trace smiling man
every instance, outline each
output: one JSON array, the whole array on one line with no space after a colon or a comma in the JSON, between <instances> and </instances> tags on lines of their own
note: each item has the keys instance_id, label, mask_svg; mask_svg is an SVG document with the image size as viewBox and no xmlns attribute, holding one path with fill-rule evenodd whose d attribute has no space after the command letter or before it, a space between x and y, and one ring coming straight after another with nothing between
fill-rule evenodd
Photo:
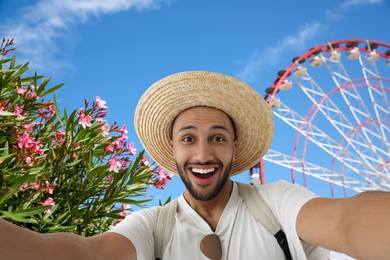
<instances>
[{"instance_id":1,"label":"smiling man","mask_svg":"<svg viewBox=\"0 0 390 260\"><path fill-rule=\"evenodd\" d=\"M331 199L321 198L302 187L282 181L257 187L250 200L239 191L242 184L232 182L231 177L244 171L258 163L271 144L274 130L272 114L266 103L258 93L243 82L223 74L203 71L178 73L159 80L146 91L138 103L134 118L136 131L145 149L155 162L172 173L180 176L186 188L183 194L168 205L170 213L165 215L165 207L155 207L135 212L128 216L111 231L89 238L64 233L44 235L20 228L0 219L0 259L154 259L158 257L165 259L191 259L195 260L220 259L328 259L329 250L343 252L359 259L388 259L390 254L390 194L386 192L365 192L353 197L344 199ZM271 234L267 223L259 221L259 214L269 218L268 209L275 218L277 226L282 228L275 234ZM174 224L161 226L160 215L167 217ZM167 243L163 247L158 234L162 234Z\"/></svg>"},{"instance_id":2,"label":"smiling man","mask_svg":"<svg viewBox=\"0 0 390 260\"><path fill-rule=\"evenodd\" d=\"M223 191L223 193L229 194L231 190L231 183L226 183L229 177L234 157L234 153L236 144L234 127L232 122L224 112L213 108L203 107L195 107L186 110L179 114L173 125L172 134L172 144L178 173L186 188L185 196L188 201L191 199L195 201L208 201L213 199Z\"/></svg>"}]
</instances>

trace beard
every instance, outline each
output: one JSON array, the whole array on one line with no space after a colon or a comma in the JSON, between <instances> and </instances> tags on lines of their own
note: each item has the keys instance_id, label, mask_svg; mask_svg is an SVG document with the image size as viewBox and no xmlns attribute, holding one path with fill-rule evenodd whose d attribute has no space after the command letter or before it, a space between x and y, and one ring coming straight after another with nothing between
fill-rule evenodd
<instances>
[{"instance_id":1,"label":"beard","mask_svg":"<svg viewBox=\"0 0 390 260\"><path fill-rule=\"evenodd\" d=\"M203 201L207 201L211 200L217 196L225 185L230 176L232 165L232 161L228 164L227 164L226 168L223 173L222 177L218 182L216 188L211 192L206 194L198 191L194 189L193 185L189 179L185 176L184 172L184 167L183 169L176 161L176 165L178 173L185 186L191 195L191 196L197 200ZM187 168L186 165L189 163L186 163L185 168Z\"/></svg>"}]
</instances>

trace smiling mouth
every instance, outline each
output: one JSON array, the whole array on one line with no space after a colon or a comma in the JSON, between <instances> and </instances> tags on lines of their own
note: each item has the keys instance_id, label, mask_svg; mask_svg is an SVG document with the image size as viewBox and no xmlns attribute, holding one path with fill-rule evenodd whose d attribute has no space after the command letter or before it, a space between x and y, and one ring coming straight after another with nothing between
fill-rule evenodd
<instances>
[{"instance_id":1,"label":"smiling mouth","mask_svg":"<svg viewBox=\"0 0 390 260\"><path fill-rule=\"evenodd\" d=\"M190 169L193 174L198 178L206 179L212 176L216 172L216 168L206 168L208 169L202 168L195 168L195 167Z\"/></svg>"}]
</instances>

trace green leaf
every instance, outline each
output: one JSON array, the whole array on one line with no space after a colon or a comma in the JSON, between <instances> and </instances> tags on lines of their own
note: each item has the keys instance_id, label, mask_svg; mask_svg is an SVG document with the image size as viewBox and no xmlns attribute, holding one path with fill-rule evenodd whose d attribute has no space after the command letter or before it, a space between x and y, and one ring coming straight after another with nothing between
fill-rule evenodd
<instances>
[{"instance_id":1,"label":"green leaf","mask_svg":"<svg viewBox=\"0 0 390 260\"><path fill-rule=\"evenodd\" d=\"M139 154L134 162L132 167L130 171L133 172L137 171L136 170L136 166L137 168L143 156L145 151L143 149Z\"/></svg>"},{"instance_id":2,"label":"green leaf","mask_svg":"<svg viewBox=\"0 0 390 260\"><path fill-rule=\"evenodd\" d=\"M56 96L54 95L53 99L53 103L55 110L55 114L57 118L57 119L60 123L62 127L63 125L62 118L61 118L58 107Z\"/></svg>"},{"instance_id":3,"label":"green leaf","mask_svg":"<svg viewBox=\"0 0 390 260\"><path fill-rule=\"evenodd\" d=\"M23 175L18 176L13 179L13 184L10 188L9 186L9 191L7 191L7 193L0 198L0 206L11 197L13 196L13 194L17 192L22 184L27 182L35 178L35 176L31 174L27 173L26 173ZM9 170L5 169L0 169L1 171L5 173L9 172Z\"/></svg>"},{"instance_id":4,"label":"green leaf","mask_svg":"<svg viewBox=\"0 0 390 260\"><path fill-rule=\"evenodd\" d=\"M0 211L0 212L3 216L3 217L16 222L25 223L29 223L36 224L38 223L36 219L29 218L29 219L22 217L17 214L12 213L10 212L4 211Z\"/></svg>"},{"instance_id":5,"label":"green leaf","mask_svg":"<svg viewBox=\"0 0 390 260\"><path fill-rule=\"evenodd\" d=\"M167 204L168 203L170 203L172 199L170 195L167 200L163 203L162 202L160 198L159 201L159 206L163 206Z\"/></svg>"},{"instance_id":6,"label":"green leaf","mask_svg":"<svg viewBox=\"0 0 390 260\"><path fill-rule=\"evenodd\" d=\"M104 212L97 215L100 217L106 217L114 219L124 218L123 217L115 213L108 212Z\"/></svg>"},{"instance_id":7,"label":"green leaf","mask_svg":"<svg viewBox=\"0 0 390 260\"><path fill-rule=\"evenodd\" d=\"M40 94L41 97L46 96L49 94L50 94L56 91L61 88L64 84L62 83L63 84L59 84L55 86Z\"/></svg>"},{"instance_id":8,"label":"green leaf","mask_svg":"<svg viewBox=\"0 0 390 260\"><path fill-rule=\"evenodd\" d=\"M0 109L0 116L16 116L16 114L11 112L5 111L1 111Z\"/></svg>"},{"instance_id":9,"label":"green leaf","mask_svg":"<svg viewBox=\"0 0 390 260\"><path fill-rule=\"evenodd\" d=\"M27 209L19 210L13 212L14 215L18 215L20 217L32 216L35 215L40 214L47 210L47 209L51 207L52 206L40 206L36 207Z\"/></svg>"},{"instance_id":10,"label":"green leaf","mask_svg":"<svg viewBox=\"0 0 390 260\"><path fill-rule=\"evenodd\" d=\"M133 204L138 205L136 206L142 205L152 200L150 199L141 200L127 199L120 199L116 201L117 203L128 204Z\"/></svg>"}]
</instances>

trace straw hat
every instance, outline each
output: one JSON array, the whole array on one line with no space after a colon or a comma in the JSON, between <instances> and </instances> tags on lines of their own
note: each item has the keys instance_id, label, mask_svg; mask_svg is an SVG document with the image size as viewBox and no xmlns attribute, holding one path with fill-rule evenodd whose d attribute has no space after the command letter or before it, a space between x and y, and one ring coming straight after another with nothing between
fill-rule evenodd
<instances>
[{"instance_id":1,"label":"straw hat","mask_svg":"<svg viewBox=\"0 0 390 260\"><path fill-rule=\"evenodd\" d=\"M176 116L186 109L197 106L205 106L220 109L230 116L234 122L237 133L237 147L235 159L232 165L231 175L235 175L257 164L268 149L271 143L274 131L274 125L271 111L262 97L251 87L239 80L223 74L204 71L189 71L171 75L156 82L142 96L136 108L134 122L136 131L141 142L146 151L157 164L173 174L178 174L170 141L170 131L172 123Z\"/></svg>"}]
</instances>

